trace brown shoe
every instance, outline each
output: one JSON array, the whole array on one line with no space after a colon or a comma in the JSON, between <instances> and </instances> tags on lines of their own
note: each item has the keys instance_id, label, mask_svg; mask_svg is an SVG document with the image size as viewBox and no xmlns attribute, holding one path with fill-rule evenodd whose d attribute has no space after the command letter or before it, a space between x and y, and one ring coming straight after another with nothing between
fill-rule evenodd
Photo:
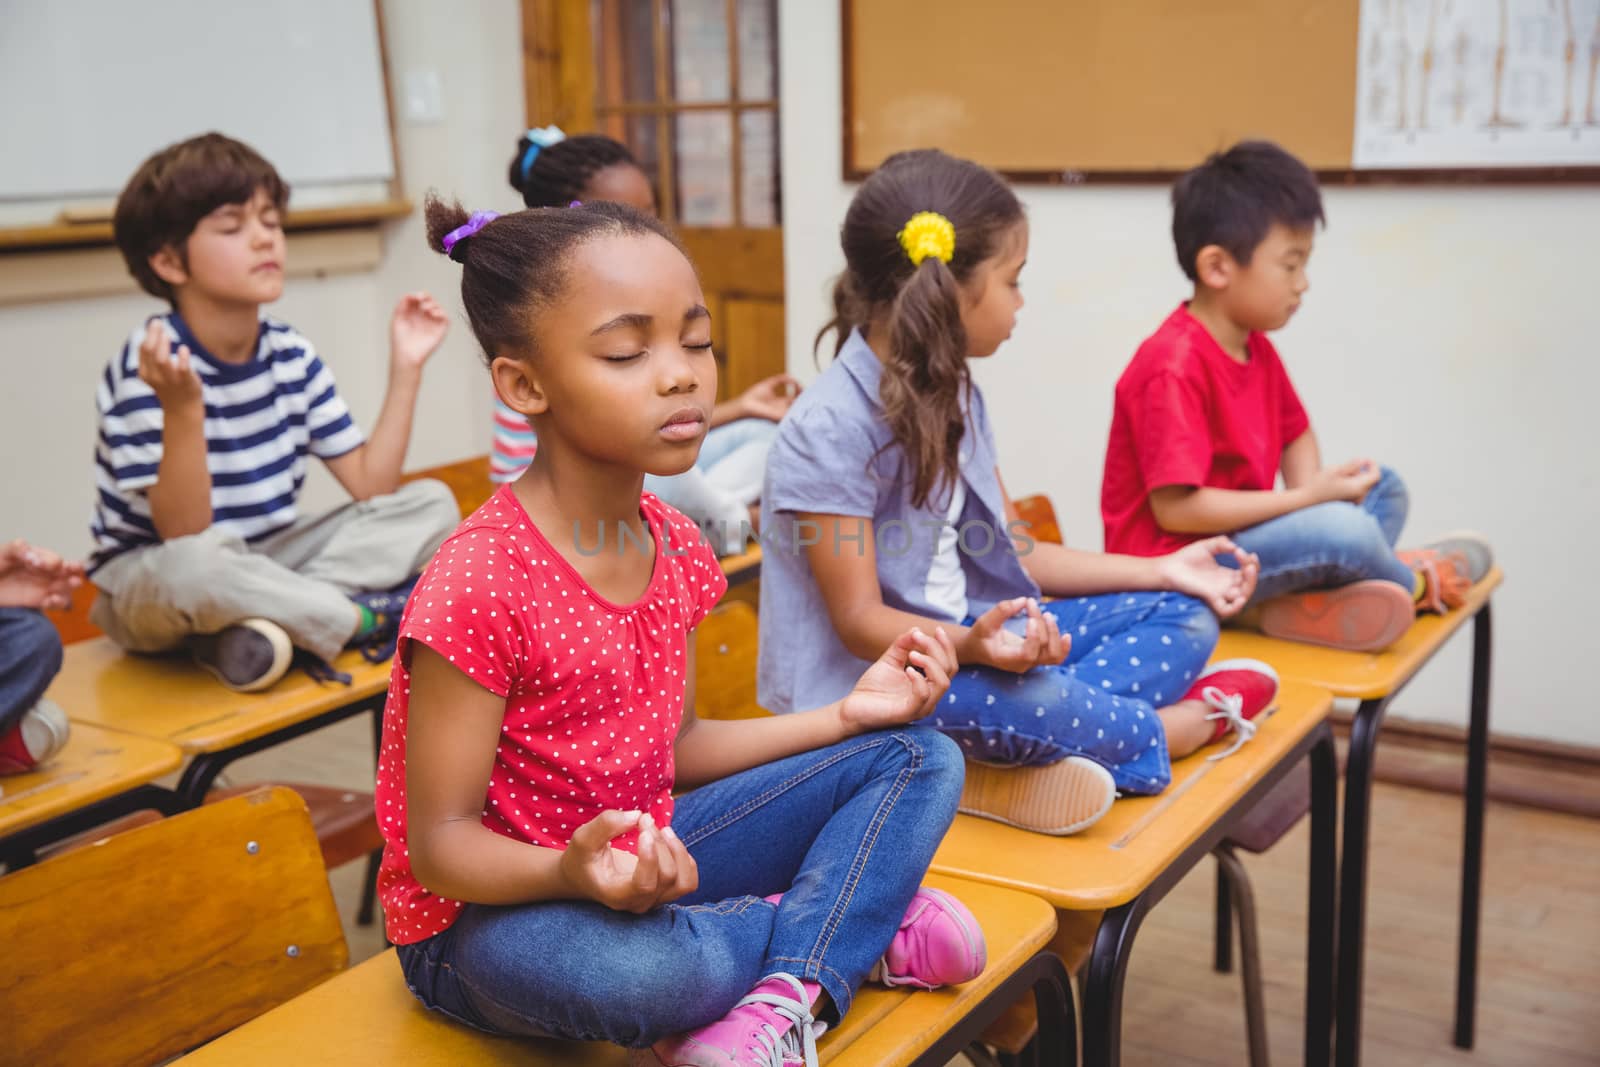
<instances>
[{"instance_id":1,"label":"brown shoe","mask_svg":"<svg viewBox=\"0 0 1600 1067\"><path fill-rule=\"evenodd\" d=\"M1019 828L1049 835L1070 835L1084 830L1105 816L1116 796L1115 783L1109 771L1095 761L1075 755L1041 766L994 766L969 760L966 764L966 777L959 808L961 812L997 821Z\"/></svg>"}]
</instances>

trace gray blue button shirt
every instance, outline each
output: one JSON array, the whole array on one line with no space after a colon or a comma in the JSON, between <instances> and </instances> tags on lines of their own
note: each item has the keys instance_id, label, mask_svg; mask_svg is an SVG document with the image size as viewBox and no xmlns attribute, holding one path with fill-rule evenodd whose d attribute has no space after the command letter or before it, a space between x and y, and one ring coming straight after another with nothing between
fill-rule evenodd
<instances>
[{"instance_id":1,"label":"gray blue button shirt","mask_svg":"<svg viewBox=\"0 0 1600 1067\"><path fill-rule=\"evenodd\" d=\"M864 519L861 532L846 525L836 545L823 541L822 548L842 553L862 553L869 523L877 550L877 573L884 603L901 610L954 623L962 622L930 604L925 591L950 496L939 488L922 507L912 506L910 462L886 423L879 393L882 365L858 332L852 332L836 359L798 399L783 420L769 457L762 499L762 544L758 700L769 711L784 712L813 708L845 696L870 664L849 652L835 632L801 541L818 539L819 532L797 524L796 513L834 514ZM974 616L1013 596L1038 596L1040 591L1021 566L1008 538L993 435L981 391L972 385L961 452L966 499L957 527L962 531L958 552L967 585L968 614Z\"/></svg>"}]
</instances>

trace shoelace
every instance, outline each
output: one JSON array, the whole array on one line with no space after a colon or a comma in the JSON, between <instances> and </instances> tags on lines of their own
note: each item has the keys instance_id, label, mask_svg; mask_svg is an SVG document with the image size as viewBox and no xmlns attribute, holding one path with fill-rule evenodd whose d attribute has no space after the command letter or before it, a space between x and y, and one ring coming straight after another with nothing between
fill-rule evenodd
<instances>
[{"instance_id":1,"label":"shoelace","mask_svg":"<svg viewBox=\"0 0 1600 1067\"><path fill-rule=\"evenodd\" d=\"M1208 761L1220 760L1232 754L1254 737L1257 727L1256 723L1243 715L1243 696L1236 693L1227 693L1214 686L1206 686L1200 695L1206 703L1217 710L1205 717L1207 721L1223 720L1236 736L1233 744L1220 753L1208 757Z\"/></svg>"},{"instance_id":2,"label":"shoelace","mask_svg":"<svg viewBox=\"0 0 1600 1067\"><path fill-rule=\"evenodd\" d=\"M353 680L351 675L337 669L319 657L303 650L296 649L296 660L301 669L319 685L334 683L350 686Z\"/></svg>"},{"instance_id":3,"label":"shoelace","mask_svg":"<svg viewBox=\"0 0 1600 1067\"><path fill-rule=\"evenodd\" d=\"M386 620L370 634L358 641L355 646L367 662L376 664L390 659L397 651L398 627L390 624Z\"/></svg>"},{"instance_id":4,"label":"shoelace","mask_svg":"<svg viewBox=\"0 0 1600 1067\"><path fill-rule=\"evenodd\" d=\"M806 1067L817 1067L816 1035L804 988L796 977L777 971L762 983L774 978L781 979L795 989L794 998L766 993L751 993L740 1001L738 1006L749 1004L764 1004L772 1007L775 1012L791 1021L791 1026L781 1033L771 1023L763 1024L754 1036L757 1042L747 1049L759 1056L758 1067L785 1067L785 1059L799 1055Z\"/></svg>"}]
</instances>

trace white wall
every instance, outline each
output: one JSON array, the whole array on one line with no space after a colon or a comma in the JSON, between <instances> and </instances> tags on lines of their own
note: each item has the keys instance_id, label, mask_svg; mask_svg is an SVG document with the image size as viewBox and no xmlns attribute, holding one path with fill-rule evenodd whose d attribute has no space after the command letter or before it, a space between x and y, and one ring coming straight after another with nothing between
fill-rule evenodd
<instances>
[{"instance_id":1,"label":"white wall","mask_svg":"<svg viewBox=\"0 0 1600 1067\"><path fill-rule=\"evenodd\" d=\"M1275 337L1331 460L1371 454L1401 470L1413 493L1408 541L1464 525L1490 533L1509 579L1496 603L1493 728L1499 732L1600 746L1600 721L1585 685L1596 631L1585 606L1596 573L1593 544L1600 510L1592 420L1600 383L1600 193L1592 187L1337 188L1324 191L1329 223L1310 266L1314 289L1292 325ZM1166 189L1155 187L1020 188L1031 222L1030 258L1022 283L1028 302L1012 340L977 372L994 415L1007 485L1016 496L1043 491L1052 497L1071 543L1100 546L1098 496L1114 381L1138 344L1187 293L1171 249ZM789 1L781 6L782 146L790 368L803 378L815 374L809 344L828 312L824 297L842 262L836 235L852 190L841 181L839 4ZM1463 635L1397 699L1393 711L1407 717L1464 723L1470 643Z\"/></svg>"},{"instance_id":2,"label":"white wall","mask_svg":"<svg viewBox=\"0 0 1600 1067\"><path fill-rule=\"evenodd\" d=\"M419 204L429 187L459 196L473 208L513 209L521 202L505 181L507 163L524 122L519 13L517 0L478 0L468 5L445 5L423 0L386 0L384 27L394 90L398 94L408 70L436 71L442 84L444 118L437 124L411 125L397 114L398 152L406 195L419 207L409 217L385 226L383 262L373 272L288 280L284 297L268 311L306 333L332 368L358 420L370 430L387 381L388 317L398 296L409 290L428 289L451 310L454 322L445 344L428 365L408 460L409 467L428 466L488 450L489 384L459 303L460 268L427 249ZM101 371L135 324L163 306L129 284L127 296L0 307L0 356L5 371L0 392L0 451L7 465L0 537L22 536L73 555L87 552L95 432L94 389ZM336 504L343 493L318 466L304 499L313 508Z\"/></svg>"}]
</instances>

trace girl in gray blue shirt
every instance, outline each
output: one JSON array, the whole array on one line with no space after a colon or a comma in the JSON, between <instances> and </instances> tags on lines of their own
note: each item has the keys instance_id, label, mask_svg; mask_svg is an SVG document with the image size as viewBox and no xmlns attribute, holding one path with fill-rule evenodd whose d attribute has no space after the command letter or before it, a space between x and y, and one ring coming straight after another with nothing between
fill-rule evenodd
<instances>
[{"instance_id":1,"label":"girl in gray blue shirt","mask_svg":"<svg viewBox=\"0 0 1600 1067\"><path fill-rule=\"evenodd\" d=\"M1048 833L1074 833L1103 816L1117 792L1157 793L1170 782L1170 762L1232 732L1241 743L1276 695L1277 678L1266 664L1242 660L1205 667L1217 639L1217 618L1241 610L1255 586L1257 560L1220 536L1150 559L1086 552L1031 540L1003 490L984 397L969 375L967 359L989 357L1008 338L1022 303L1018 282L1029 234L1021 205L1002 180L978 165L926 149L893 156L857 191L841 231L847 267L835 290L836 359L785 416L770 456L764 490L759 695L763 705L780 713L838 698L907 626L942 626L953 636L962 666L931 724L960 742L970 762L962 810Z\"/></svg>"}]
</instances>

